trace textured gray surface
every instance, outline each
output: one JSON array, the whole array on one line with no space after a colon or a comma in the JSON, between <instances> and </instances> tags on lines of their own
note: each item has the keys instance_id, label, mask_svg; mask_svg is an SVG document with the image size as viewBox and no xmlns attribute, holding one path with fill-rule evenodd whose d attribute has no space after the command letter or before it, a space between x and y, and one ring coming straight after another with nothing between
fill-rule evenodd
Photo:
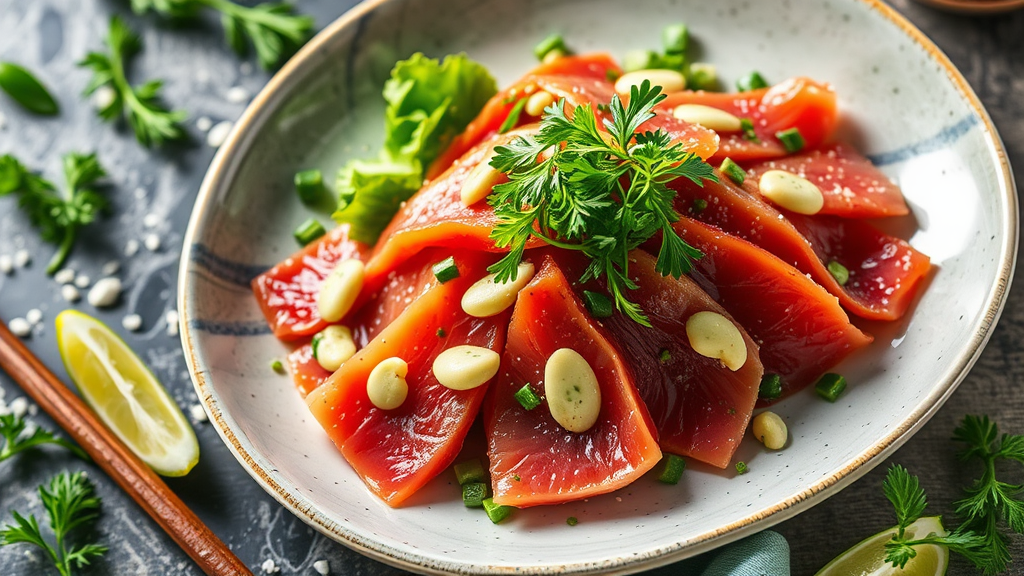
<instances>
[{"instance_id":1,"label":"textured gray surface","mask_svg":"<svg viewBox=\"0 0 1024 576\"><path fill-rule=\"evenodd\" d=\"M127 288L121 306L98 314L84 302L77 305L119 329L122 316L136 311L144 318L141 332L124 334L186 409L196 402L178 340L166 333L163 312L174 307L174 289L182 233L203 174L214 152L195 125L200 116L217 121L235 119L246 104L226 100L227 90L238 85L254 94L269 78L263 71L247 69L223 45L217 23L175 30L152 19L130 19L143 34L147 48L133 67L134 78L164 77L168 103L188 109L192 143L150 153L140 148L125 130L102 124L78 95L89 76L73 64L89 50L99 48L110 12L126 13L127 0L0 0L0 59L17 61L37 71L59 97L63 113L53 120L29 117L0 97L0 153L12 152L58 181L61 153L96 149L110 173L114 215L99 226L88 227L68 266L96 280L104 263L118 259ZM209 425L196 425L203 454L200 464L187 478L168 483L255 571L266 558L274 559L284 574L314 574L313 561L329 560L333 574L388 574L398 572L321 538L268 497L233 459ZM892 458L919 474L931 498L933 513L946 512L974 471L958 466L948 439L956 422L966 413L989 413L1008 431L1024 433L1024 317L1024 296L1015 289L988 349L944 409ZM900 0L894 5L943 48L982 98L1002 135L1013 165L1024 166L1024 14L979 19L952 17ZM200 570L99 471L55 449L0 464L0 521L9 520L9 509L41 513L34 487L60 469L90 469L106 505L97 531L112 552L83 574L198 575ZM892 524L891 513L879 489L885 466L881 466L857 483L807 512L776 527L790 539L795 575L810 574L854 542ZM54 316L65 306L56 283L42 273L52 247L41 245L8 198L0 201L0 255L26 248L35 258L31 265L7 277L0 272L0 318L9 319L39 307L45 318L27 343L58 375L64 376L51 328ZM0 549L0 575L50 574L38 555L20 546ZM321 27L351 6L353 0L299 0L300 10L314 15ZM143 248L133 257L124 256L124 245L152 233L159 235L162 247L153 253ZM21 393L5 374L0 373L0 384L8 402ZM973 574L963 563L954 563L951 574ZM681 572L672 567L656 571L662 575ZM144 216L151 215L157 226L147 228ZM1024 573L1022 558L1012 573ZM41 414L34 420L53 428ZM1015 553L1024 551L1018 538Z\"/></svg>"}]
</instances>

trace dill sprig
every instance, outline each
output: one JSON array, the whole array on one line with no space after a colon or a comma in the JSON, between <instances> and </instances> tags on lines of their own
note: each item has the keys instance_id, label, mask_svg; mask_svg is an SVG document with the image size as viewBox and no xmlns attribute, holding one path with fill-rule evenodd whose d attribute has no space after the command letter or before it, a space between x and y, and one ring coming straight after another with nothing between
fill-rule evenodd
<instances>
[{"instance_id":1,"label":"dill sprig","mask_svg":"<svg viewBox=\"0 0 1024 576\"><path fill-rule=\"evenodd\" d=\"M627 105L616 94L608 107L611 116L600 123L589 105L576 106L571 118L566 115L564 99L546 109L537 135L518 136L506 145L497 147L489 165L509 176L509 182L495 186L488 200L500 220L490 235L497 246L510 252L490 268L499 282L512 281L529 239L534 236L557 248L581 251L591 260L581 281L604 277L617 309L644 326L650 325L641 308L627 297L627 291L638 288L628 275L628 253L660 232L663 238L657 260L657 272L677 278L692 269L692 261L703 254L681 239L671 225L680 218L672 205L676 194L666 184L682 176L701 186L704 180L717 180L710 165L672 140L664 130L637 132L642 124L654 116L653 107L665 98L660 88L646 81L640 86L633 86Z\"/></svg>"}]
</instances>

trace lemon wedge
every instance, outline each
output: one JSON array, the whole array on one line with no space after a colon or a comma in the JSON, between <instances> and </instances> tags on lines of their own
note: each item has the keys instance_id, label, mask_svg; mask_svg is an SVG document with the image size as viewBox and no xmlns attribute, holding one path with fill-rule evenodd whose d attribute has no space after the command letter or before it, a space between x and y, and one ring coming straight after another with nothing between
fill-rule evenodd
<instances>
[{"instance_id":1,"label":"lemon wedge","mask_svg":"<svg viewBox=\"0 0 1024 576\"><path fill-rule=\"evenodd\" d=\"M833 560L818 572L815 576L943 576L947 571L949 551L943 546L929 544L915 547L917 555L909 561L902 570L884 562L885 553L884 544L896 534L895 527L874 535L860 542ZM929 534L946 535L939 517L923 517L907 527L906 533L911 540L925 537Z\"/></svg>"},{"instance_id":2,"label":"lemon wedge","mask_svg":"<svg viewBox=\"0 0 1024 576\"><path fill-rule=\"evenodd\" d=\"M65 310L56 317L56 332L59 351L67 371L85 400L96 412L102 421L144 462L162 476L184 476L195 466L199 457L199 447L196 435L181 411L158 380L126 343L101 321L75 310Z\"/></svg>"}]
</instances>

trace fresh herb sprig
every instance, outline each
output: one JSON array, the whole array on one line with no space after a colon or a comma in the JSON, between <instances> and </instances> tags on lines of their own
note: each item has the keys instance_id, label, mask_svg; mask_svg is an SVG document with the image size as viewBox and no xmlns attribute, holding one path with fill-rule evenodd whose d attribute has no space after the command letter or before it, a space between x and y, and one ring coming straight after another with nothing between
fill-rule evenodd
<instances>
[{"instance_id":1,"label":"fresh herb sprig","mask_svg":"<svg viewBox=\"0 0 1024 576\"><path fill-rule=\"evenodd\" d=\"M72 153L63 157L63 165L67 186L64 194L60 194L51 182L30 171L11 155L0 156L0 196L15 194L19 196L19 205L28 216L32 224L40 230L41 237L45 241L58 244L59 248L48 264L47 273L52 274L62 266L73 246L80 228L93 222L101 211L106 209L109 202L95 190L97 184L106 174L95 154Z\"/></svg>"},{"instance_id":2,"label":"fresh herb sprig","mask_svg":"<svg viewBox=\"0 0 1024 576\"><path fill-rule=\"evenodd\" d=\"M29 425L24 418L13 414L0 415L0 439L4 440L0 446L0 462L10 458L19 453L47 444L57 445L67 449L84 459L88 459L87 455L76 445L67 440L56 436L46 429L36 427L27 434L25 432Z\"/></svg>"},{"instance_id":3,"label":"fresh herb sprig","mask_svg":"<svg viewBox=\"0 0 1024 576\"><path fill-rule=\"evenodd\" d=\"M994 559L984 541L984 536L962 526L947 535L929 534L921 538L910 539L905 530L921 517L927 505L926 495L920 486L918 478L899 465L894 465L889 469L886 479L883 483L883 491L894 507L897 523L897 531L891 540L885 543L885 561L902 570L917 553L916 546L931 544L947 547L950 551L961 555L981 569L989 573L994 569Z\"/></svg>"},{"instance_id":4,"label":"fresh herb sprig","mask_svg":"<svg viewBox=\"0 0 1024 576\"><path fill-rule=\"evenodd\" d=\"M677 278L691 269L693 259L700 258L702 253L681 239L671 225L680 218L672 205L676 194L666 184L682 176L701 186L704 180L717 181L711 166L672 140L664 131L636 133L640 126L654 116L653 107L665 98L659 87L646 82L632 88L627 105L616 94L609 105L610 117L600 123L589 105L576 107L571 118L566 115L564 99L546 109L537 135L518 136L506 145L496 147L490 166L509 175L509 182L495 186L488 199L500 220L490 235L497 245L510 251L490 269L500 283L515 279L519 262L532 236L559 248L581 251L591 260L581 280L604 277L617 309L644 326L651 325L639 306L628 298L627 291L638 287L628 276L628 253L661 231L662 239L656 271Z\"/></svg>"},{"instance_id":5,"label":"fresh herb sprig","mask_svg":"<svg viewBox=\"0 0 1024 576\"><path fill-rule=\"evenodd\" d=\"M131 0L132 9L139 15L151 10L165 17L177 19L194 17L203 8L211 8L220 13L226 41L239 56L247 54L249 43L254 48L261 66L266 69L273 69L309 39L313 31L314 21L310 16L294 14L292 4L285 2L269 2L250 7L241 5L229 0Z\"/></svg>"},{"instance_id":6,"label":"fresh herb sprig","mask_svg":"<svg viewBox=\"0 0 1024 576\"><path fill-rule=\"evenodd\" d=\"M34 515L24 516L16 511L11 512L15 523L0 530L0 546L25 543L38 547L46 553L62 576L70 576L73 568L82 568L105 553L108 547L94 543L71 544L68 539L76 529L89 525L97 518L101 500L94 495L94 489L83 472L61 473L50 480L49 487L39 486L39 495L46 511L55 540L53 544L45 538Z\"/></svg>"},{"instance_id":7,"label":"fresh herb sprig","mask_svg":"<svg viewBox=\"0 0 1024 576\"><path fill-rule=\"evenodd\" d=\"M130 59L142 50L142 40L118 16L112 16L106 41L108 52L90 52L78 65L93 69L93 76L83 93L90 95L102 88L110 90L111 97L98 108L98 115L108 122L125 116L140 143L148 147L184 138L186 134L180 123L188 116L182 111L171 111L162 104L160 93L163 84L162 80L151 80L134 88L127 79L125 68Z\"/></svg>"}]
</instances>

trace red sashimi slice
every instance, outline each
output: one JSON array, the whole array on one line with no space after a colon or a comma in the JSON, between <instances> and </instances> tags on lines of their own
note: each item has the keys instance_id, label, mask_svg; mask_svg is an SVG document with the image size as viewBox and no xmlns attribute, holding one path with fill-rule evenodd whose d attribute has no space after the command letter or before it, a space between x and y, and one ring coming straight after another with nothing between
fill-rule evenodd
<instances>
[{"instance_id":1,"label":"red sashimi slice","mask_svg":"<svg viewBox=\"0 0 1024 576\"><path fill-rule=\"evenodd\" d=\"M922 278L929 271L929 260L902 240L885 234L863 222L824 216L804 216L778 210L762 199L751 182L745 182L744 188L736 187L727 177L719 175L720 183L704 182L703 188L679 178L670 184L678 192L677 208L680 212L717 227L725 232L754 243L805 273L839 299L841 304L854 315L874 320L892 320L900 318L906 311ZM833 259L849 269L850 281L841 286L826 267ZM692 207L696 198L707 202L707 207L696 214Z\"/></svg>"},{"instance_id":2,"label":"red sashimi slice","mask_svg":"<svg viewBox=\"0 0 1024 576\"><path fill-rule=\"evenodd\" d=\"M820 189L824 197L824 205L819 214L829 214L853 218L870 218L907 215L909 211L900 189L869 161L849 145L837 143L787 157L743 164L751 181L756 183L762 174L770 170L783 170L793 173L810 181Z\"/></svg>"},{"instance_id":3,"label":"red sashimi slice","mask_svg":"<svg viewBox=\"0 0 1024 576\"><path fill-rule=\"evenodd\" d=\"M713 159L716 163L727 157L739 161L781 157L786 155L786 150L775 136L776 132L797 127L809 148L819 147L831 134L837 121L836 94L830 85L816 82L807 78L797 77L785 81L773 87L735 94L718 93L701 91L683 91L670 94L658 107L669 113L679 104L700 104L720 109L742 118L749 118L753 123L759 142L747 140L741 132L720 134L721 144Z\"/></svg>"},{"instance_id":4,"label":"red sashimi slice","mask_svg":"<svg viewBox=\"0 0 1024 576\"><path fill-rule=\"evenodd\" d=\"M323 329L327 324L320 319L317 302L321 283L339 261L354 258L365 260L369 254L369 247L362 243L348 238L348 225L338 227L253 280L252 286L262 311L274 333L280 339L289 340L313 334Z\"/></svg>"},{"instance_id":5,"label":"red sashimi slice","mask_svg":"<svg viewBox=\"0 0 1024 576\"><path fill-rule=\"evenodd\" d=\"M462 311L461 298L467 287L486 274L486 264L494 258L482 259L480 254L463 258L460 278L437 285L410 305L400 316L329 378L326 383L309 394L306 399L311 412L369 488L390 506L397 506L452 463L460 450L466 434L478 412L488 385L461 391L452 390L438 383L432 372L433 360L445 349L458 345L471 345L489 348L501 354L508 321L508 312L488 318L472 318ZM398 356L408 363L408 396L401 406L393 410L382 410L371 404L367 394L367 379L372 369L383 360Z\"/></svg>"},{"instance_id":6,"label":"red sashimi slice","mask_svg":"<svg viewBox=\"0 0 1024 576\"><path fill-rule=\"evenodd\" d=\"M294 384L303 398L321 385L331 376L330 372L321 367L314 357L311 344L307 343L289 353L287 358Z\"/></svg>"},{"instance_id":7,"label":"red sashimi slice","mask_svg":"<svg viewBox=\"0 0 1024 576\"><path fill-rule=\"evenodd\" d=\"M605 332L592 323L563 275L550 258L545 258L536 276L520 293L512 315L505 352L497 381L488 397L484 415L494 499L496 503L521 507L559 503L606 493L627 485L655 465L661 456L649 417L634 385L633 376L622 355L609 340ZM550 355L560 348L570 348L583 356L597 375L601 392L601 409L596 425L582 433L568 432L553 419L546 401L529 412L514 398L514 393L529 382L538 393L543 393L545 364Z\"/></svg>"},{"instance_id":8,"label":"red sashimi slice","mask_svg":"<svg viewBox=\"0 0 1024 576\"><path fill-rule=\"evenodd\" d=\"M689 218L683 218L673 226L683 239L704 252L704 256L696 261L692 278L742 325L760 346L760 358L766 372L781 375L785 395L805 387L848 355L870 343L872 338L851 324L848 317L835 298L798 270L755 245Z\"/></svg>"},{"instance_id":9,"label":"red sashimi slice","mask_svg":"<svg viewBox=\"0 0 1024 576\"><path fill-rule=\"evenodd\" d=\"M629 292L629 297L643 309L652 326L644 327L619 312L601 321L629 360L640 395L658 431L659 444L664 451L694 458L721 468L727 467L744 434L754 408L763 371L757 346L741 327L747 349L747 361L738 371L731 371L718 360L705 357L693 350L686 334L686 320L699 311L711 311L729 317L728 313L688 277L675 278L662 276L655 268L656 259L646 252L634 251L630 256L629 276L640 288ZM583 272L586 262L574 261L572 266L566 266L567 273L571 278ZM557 258L560 264L575 257L563 253Z\"/></svg>"}]
</instances>

